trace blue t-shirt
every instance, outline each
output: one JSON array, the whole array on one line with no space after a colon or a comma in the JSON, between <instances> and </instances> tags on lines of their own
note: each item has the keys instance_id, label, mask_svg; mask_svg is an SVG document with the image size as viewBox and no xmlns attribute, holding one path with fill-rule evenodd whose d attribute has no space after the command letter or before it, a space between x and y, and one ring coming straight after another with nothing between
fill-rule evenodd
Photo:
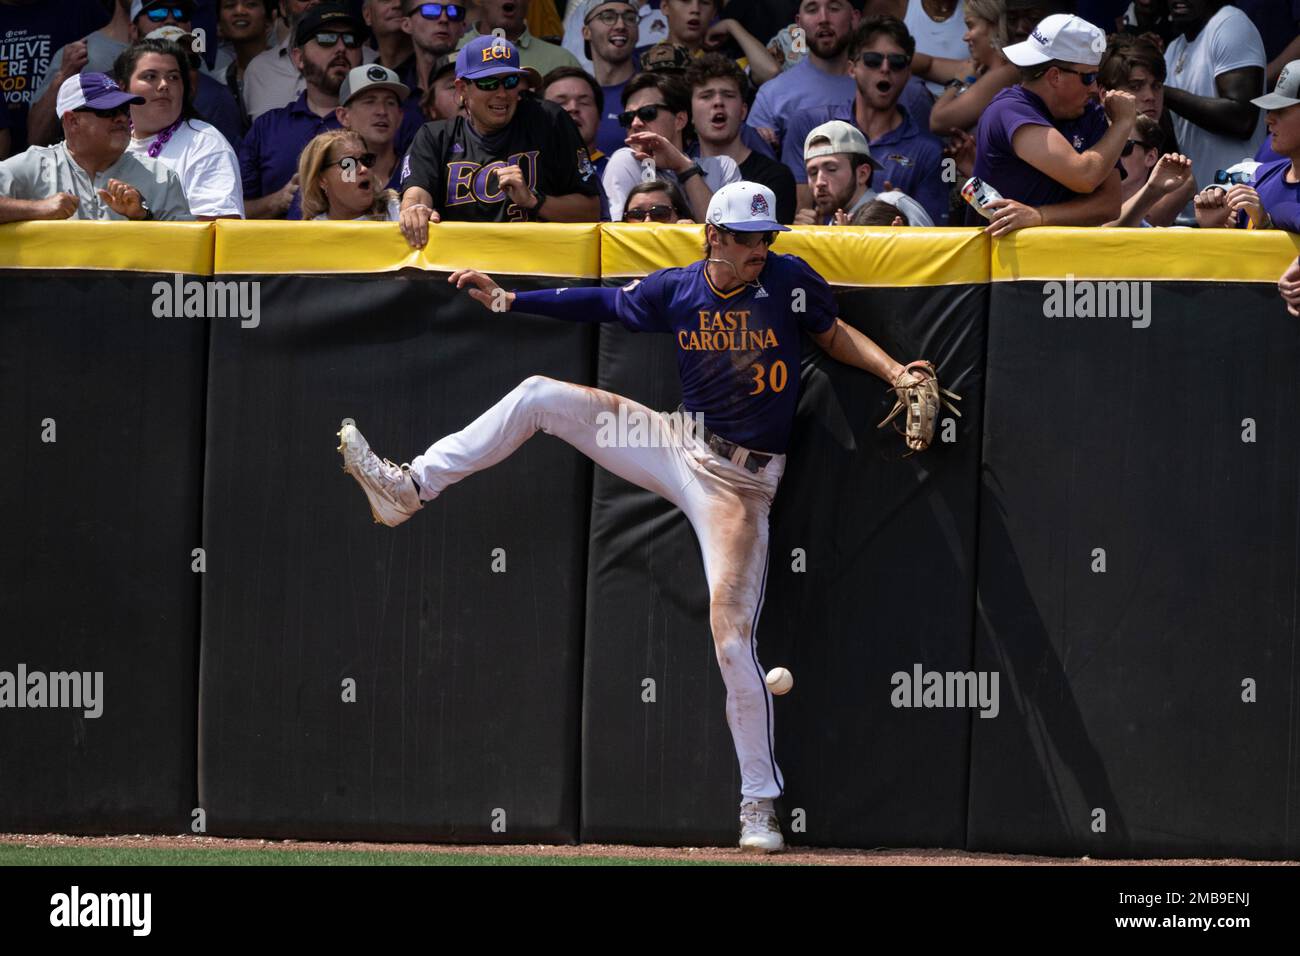
<instances>
[{"instance_id":1,"label":"blue t-shirt","mask_svg":"<svg viewBox=\"0 0 1300 956\"><path fill-rule=\"evenodd\" d=\"M1277 228L1300 234L1300 183L1289 183L1286 176L1292 161L1284 158L1257 168L1255 188L1260 198L1261 203Z\"/></svg>"},{"instance_id":2,"label":"blue t-shirt","mask_svg":"<svg viewBox=\"0 0 1300 956\"><path fill-rule=\"evenodd\" d=\"M0 6L0 97L9 114L13 153L23 152L27 146L27 116L38 85L44 76L53 55L66 44L83 39L109 22L109 11L97 0L42 0L34 3Z\"/></svg>"},{"instance_id":3,"label":"blue t-shirt","mask_svg":"<svg viewBox=\"0 0 1300 956\"><path fill-rule=\"evenodd\" d=\"M1103 108L1095 102L1089 102L1080 118L1066 120L1055 119L1039 96L1017 84L997 93L981 117L977 128L977 152L974 175L993 186L1003 197L1036 207L1067 202L1079 195L1017 156L1012 147L1013 135L1022 127L1028 125L1052 126L1058 130L1077 152L1082 152L1095 144L1105 135L1108 124Z\"/></svg>"},{"instance_id":4,"label":"blue t-shirt","mask_svg":"<svg viewBox=\"0 0 1300 956\"><path fill-rule=\"evenodd\" d=\"M851 75L833 76L820 71L806 57L793 67L761 85L746 122L750 126L774 129L783 145L787 137L786 127L790 116L799 110L830 106L852 100L856 94L856 83Z\"/></svg>"},{"instance_id":5,"label":"blue t-shirt","mask_svg":"<svg viewBox=\"0 0 1300 956\"><path fill-rule=\"evenodd\" d=\"M918 126L901 104L902 124L869 143L872 155L884 167L873 174L871 188L878 193L886 190L885 182L915 199L924 207L936 225L946 225L948 212L948 185L942 179L943 148L938 138ZM788 121L788 135L783 147L782 160L794 174L797 183L807 184L806 166L803 159L804 143L809 133L816 127L832 120L843 120L856 127L854 104L850 103L798 112Z\"/></svg>"},{"instance_id":6,"label":"blue t-shirt","mask_svg":"<svg viewBox=\"0 0 1300 956\"><path fill-rule=\"evenodd\" d=\"M703 259L687 267L662 269L622 287L617 296L615 310L620 322L632 331L673 333L686 411L701 414L705 425L725 438L755 451L782 454L787 450L800 386L801 330L816 334L833 327L837 306L829 285L802 258L770 252L755 286L744 286L722 295L708 280Z\"/></svg>"},{"instance_id":7,"label":"blue t-shirt","mask_svg":"<svg viewBox=\"0 0 1300 956\"><path fill-rule=\"evenodd\" d=\"M267 111L257 118L238 149L245 200L256 199L269 195L284 186L297 171L299 157L303 148L319 133L340 128L335 112L331 111L322 118L307 108L305 90L294 102L284 107Z\"/></svg>"}]
</instances>

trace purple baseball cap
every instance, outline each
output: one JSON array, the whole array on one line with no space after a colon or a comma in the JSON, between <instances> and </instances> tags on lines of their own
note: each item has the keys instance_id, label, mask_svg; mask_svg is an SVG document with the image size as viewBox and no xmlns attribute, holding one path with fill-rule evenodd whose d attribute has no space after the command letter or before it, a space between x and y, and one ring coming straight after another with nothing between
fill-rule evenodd
<instances>
[{"instance_id":1,"label":"purple baseball cap","mask_svg":"<svg viewBox=\"0 0 1300 956\"><path fill-rule=\"evenodd\" d=\"M462 48L457 57L456 66L457 79L474 79L509 74L527 75L527 71L521 68L518 50L508 39L494 35L484 35L472 40Z\"/></svg>"},{"instance_id":2,"label":"purple baseball cap","mask_svg":"<svg viewBox=\"0 0 1300 956\"><path fill-rule=\"evenodd\" d=\"M145 97L126 93L105 73L84 72L66 79L60 86L56 103L56 115L60 120L66 112L84 107L95 109L112 109L123 104L142 105L146 102Z\"/></svg>"}]
</instances>

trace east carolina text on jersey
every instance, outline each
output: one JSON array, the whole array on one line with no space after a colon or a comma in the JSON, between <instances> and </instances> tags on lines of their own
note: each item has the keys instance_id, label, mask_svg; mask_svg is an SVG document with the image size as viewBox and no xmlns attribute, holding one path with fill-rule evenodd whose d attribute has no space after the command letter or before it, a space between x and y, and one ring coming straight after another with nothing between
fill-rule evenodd
<instances>
[{"instance_id":1,"label":"east carolina text on jersey","mask_svg":"<svg viewBox=\"0 0 1300 956\"><path fill-rule=\"evenodd\" d=\"M710 283L703 260L687 267L660 270L619 290L615 309L622 324L635 331L672 332L675 342L686 411L702 415L706 425L724 437L759 452L784 453L788 445L800 383L801 330L815 335L826 331L835 323L836 305L830 286L799 257L770 253L756 283L722 293Z\"/></svg>"}]
</instances>

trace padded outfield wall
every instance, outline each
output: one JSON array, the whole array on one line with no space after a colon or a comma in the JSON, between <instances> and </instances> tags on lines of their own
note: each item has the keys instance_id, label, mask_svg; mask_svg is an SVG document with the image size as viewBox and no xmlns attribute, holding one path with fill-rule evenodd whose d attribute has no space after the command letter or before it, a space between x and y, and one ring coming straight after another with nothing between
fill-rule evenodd
<instances>
[{"instance_id":1,"label":"padded outfield wall","mask_svg":"<svg viewBox=\"0 0 1300 956\"><path fill-rule=\"evenodd\" d=\"M711 641L700 552L682 515L546 436L452 489L398 530L375 526L333 448L340 419L352 416L380 453L401 461L464 424L531 373L601 386L664 410L681 400L669 339L482 309L446 285L451 268L480 267L517 289L618 282L699 256L699 227L529 227L440 225L428 250L412 253L389 226L218 222L213 224L24 224L0 228L0 409L18 437L21 466L0 474L0 501L17 524L2 548L0 704L6 671L101 674L100 716L68 707L0 707L0 831L188 832L198 807L209 834L489 842L732 843L738 778ZM900 358L932 357L964 400L927 454L904 459L898 437L874 427L891 404L880 382L806 347L794 442L772 514L771 572L758 636L764 666L790 666L797 686L774 704L789 842L841 846L940 846L1069 854L1295 856L1299 849L1295 637L1300 535L1294 414L1298 331L1272 286L1296 249L1287 236L1133 230L1034 230L994 243L972 230L802 229L776 247L803 256L836 287L841 316ZM957 702L899 689L901 675L970 674L994 700ZM215 278L245 315L184 315L185 282Z\"/></svg>"}]
</instances>

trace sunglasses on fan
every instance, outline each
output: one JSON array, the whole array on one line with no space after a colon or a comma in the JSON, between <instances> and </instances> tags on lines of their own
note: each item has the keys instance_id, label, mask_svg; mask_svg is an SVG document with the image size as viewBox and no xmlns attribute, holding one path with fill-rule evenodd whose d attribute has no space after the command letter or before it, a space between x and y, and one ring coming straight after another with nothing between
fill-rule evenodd
<instances>
[{"instance_id":1,"label":"sunglasses on fan","mask_svg":"<svg viewBox=\"0 0 1300 956\"><path fill-rule=\"evenodd\" d=\"M508 75L474 79L470 81L481 91L492 92L502 87L506 90L513 90L518 87L522 78L520 74L510 74Z\"/></svg>"},{"instance_id":2,"label":"sunglasses on fan","mask_svg":"<svg viewBox=\"0 0 1300 956\"><path fill-rule=\"evenodd\" d=\"M445 12L449 20L453 22L462 22L466 16L466 7L459 4L428 3L418 5L417 12L424 18L430 20L436 20Z\"/></svg>"}]
</instances>

